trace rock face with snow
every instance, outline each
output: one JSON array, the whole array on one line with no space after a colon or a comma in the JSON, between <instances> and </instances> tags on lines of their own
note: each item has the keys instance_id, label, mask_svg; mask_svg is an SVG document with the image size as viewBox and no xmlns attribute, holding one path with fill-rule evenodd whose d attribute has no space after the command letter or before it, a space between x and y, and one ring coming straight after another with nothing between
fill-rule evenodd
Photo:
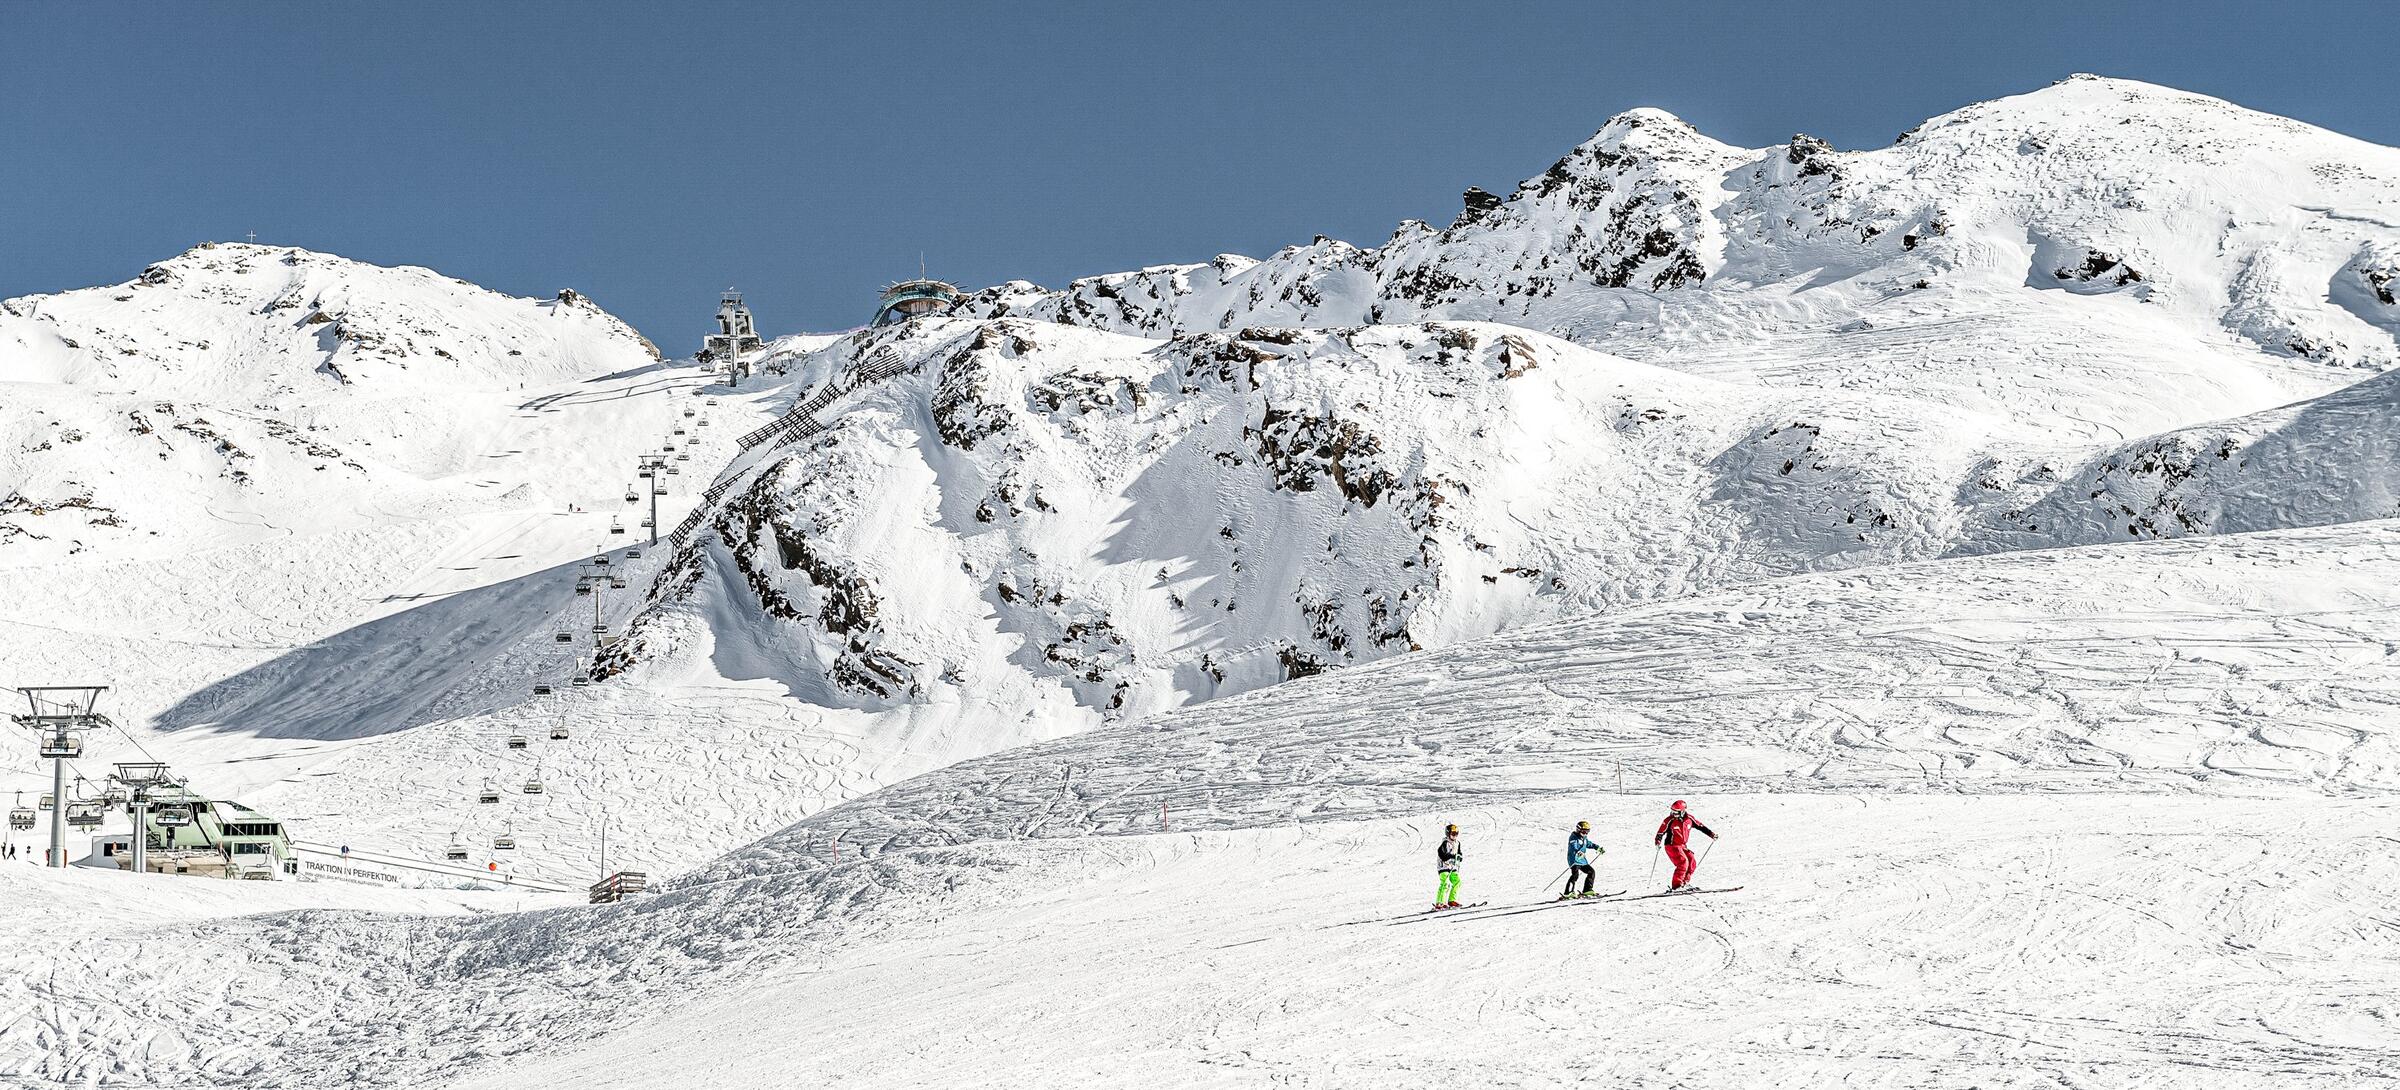
<instances>
[{"instance_id":1,"label":"rock face with snow","mask_svg":"<svg viewBox=\"0 0 2400 1090\"><path fill-rule=\"evenodd\" d=\"M651 365L658 354L637 332L571 290L547 301L511 298L419 268L384 268L303 250L240 244L205 244L118 285L0 301L0 379L12 392L0 410L0 564L28 563L97 549L109 556L144 554L240 536L284 509L309 509L338 526L371 498L400 507L439 500L429 483L470 469L480 441L500 426L491 395Z\"/></svg>"}]
</instances>

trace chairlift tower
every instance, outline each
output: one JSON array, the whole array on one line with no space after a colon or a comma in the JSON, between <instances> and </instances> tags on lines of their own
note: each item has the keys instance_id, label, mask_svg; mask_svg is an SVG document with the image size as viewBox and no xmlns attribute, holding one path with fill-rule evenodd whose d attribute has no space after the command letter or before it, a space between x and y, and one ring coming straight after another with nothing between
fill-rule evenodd
<instances>
[{"instance_id":1,"label":"chairlift tower","mask_svg":"<svg viewBox=\"0 0 2400 1090\"><path fill-rule=\"evenodd\" d=\"M131 839L132 869L135 874L146 874L147 815L150 789L165 786L180 786L180 782L173 778L165 764L154 762L117 763L111 778L127 790L127 804L133 831Z\"/></svg>"},{"instance_id":2,"label":"chairlift tower","mask_svg":"<svg viewBox=\"0 0 2400 1090\"><path fill-rule=\"evenodd\" d=\"M666 454L643 454L639 464L637 480L649 480L649 545L654 548L658 542L658 497L664 493L664 477L659 475L670 467Z\"/></svg>"},{"instance_id":3,"label":"chairlift tower","mask_svg":"<svg viewBox=\"0 0 2400 1090\"><path fill-rule=\"evenodd\" d=\"M721 362L725 365L727 385L738 387L739 380L748 370L743 361L744 354L763 348L763 339L756 333L751 313L743 302L741 294L729 287L721 296L720 309L716 316L719 331L704 337L703 353L710 362Z\"/></svg>"},{"instance_id":4,"label":"chairlift tower","mask_svg":"<svg viewBox=\"0 0 2400 1090\"><path fill-rule=\"evenodd\" d=\"M30 713L13 717L17 723L37 732L38 757L49 759L54 769L48 865L56 869L67 866L65 842L67 825L66 760L82 755L84 734L98 727L112 725L107 719L94 711L99 694L106 691L107 686L52 686L44 687L22 687L18 690L29 702Z\"/></svg>"}]
</instances>

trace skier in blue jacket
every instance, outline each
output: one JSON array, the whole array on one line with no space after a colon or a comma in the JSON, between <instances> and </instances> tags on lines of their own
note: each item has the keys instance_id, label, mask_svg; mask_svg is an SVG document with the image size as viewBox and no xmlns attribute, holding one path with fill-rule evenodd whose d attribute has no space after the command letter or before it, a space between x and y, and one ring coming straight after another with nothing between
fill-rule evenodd
<instances>
[{"instance_id":1,"label":"skier in blue jacket","mask_svg":"<svg viewBox=\"0 0 2400 1090\"><path fill-rule=\"evenodd\" d=\"M1567 850L1570 872L1559 900L1592 896L1596 873L1592 861L1593 856L1605 854L1605 850L1589 838L1590 826L1589 821L1579 821L1567 844ZM1581 893L1576 892L1578 877L1582 883Z\"/></svg>"}]
</instances>

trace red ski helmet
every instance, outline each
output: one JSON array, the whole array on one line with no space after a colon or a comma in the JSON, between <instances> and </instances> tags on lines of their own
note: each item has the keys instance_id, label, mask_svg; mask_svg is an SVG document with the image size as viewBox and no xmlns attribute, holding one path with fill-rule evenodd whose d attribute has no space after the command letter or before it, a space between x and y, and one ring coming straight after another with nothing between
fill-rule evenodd
<instances>
[{"instance_id":1,"label":"red ski helmet","mask_svg":"<svg viewBox=\"0 0 2400 1090\"><path fill-rule=\"evenodd\" d=\"M1682 800L1675 800L1670 807L1674 811L1682 811L1686 809L1686 803Z\"/></svg>"}]
</instances>

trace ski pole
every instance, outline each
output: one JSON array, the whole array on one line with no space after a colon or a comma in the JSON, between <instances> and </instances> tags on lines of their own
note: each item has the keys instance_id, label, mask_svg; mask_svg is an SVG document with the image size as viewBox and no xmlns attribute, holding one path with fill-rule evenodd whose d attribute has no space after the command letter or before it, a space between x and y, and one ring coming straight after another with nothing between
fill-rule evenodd
<instances>
[{"instance_id":1,"label":"ski pole","mask_svg":"<svg viewBox=\"0 0 2400 1090\"><path fill-rule=\"evenodd\" d=\"M1659 845L1654 842L1654 852L1647 882L1655 880L1655 870L1658 859L1661 852Z\"/></svg>"},{"instance_id":2,"label":"ski pole","mask_svg":"<svg viewBox=\"0 0 2400 1090\"><path fill-rule=\"evenodd\" d=\"M1548 889L1552 885L1557 883L1559 879L1565 877L1569 870L1562 870L1559 876L1554 877L1550 883L1546 883L1542 889L1540 894L1546 894Z\"/></svg>"}]
</instances>

